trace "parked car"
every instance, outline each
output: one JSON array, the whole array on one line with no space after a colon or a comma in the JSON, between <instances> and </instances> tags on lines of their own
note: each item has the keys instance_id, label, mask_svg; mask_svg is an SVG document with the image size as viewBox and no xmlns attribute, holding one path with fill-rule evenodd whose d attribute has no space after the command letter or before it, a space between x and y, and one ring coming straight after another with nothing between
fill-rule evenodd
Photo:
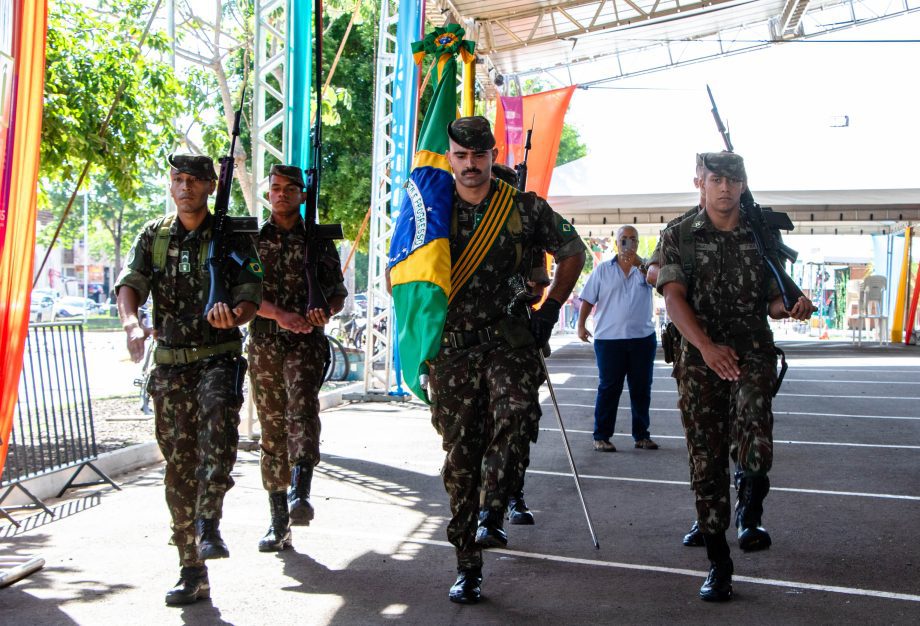
<instances>
[{"instance_id":1,"label":"parked car","mask_svg":"<svg viewBox=\"0 0 920 626\"><path fill-rule=\"evenodd\" d=\"M30 304L30 315L29 322L33 323L48 322L53 320L54 312L54 300L52 296L36 290L32 292Z\"/></svg>"},{"instance_id":2,"label":"parked car","mask_svg":"<svg viewBox=\"0 0 920 626\"><path fill-rule=\"evenodd\" d=\"M54 304L54 319L74 317L82 317L85 315L91 315L95 313L97 309L97 304L91 299L78 296L64 296Z\"/></svg>"}]
</instances>

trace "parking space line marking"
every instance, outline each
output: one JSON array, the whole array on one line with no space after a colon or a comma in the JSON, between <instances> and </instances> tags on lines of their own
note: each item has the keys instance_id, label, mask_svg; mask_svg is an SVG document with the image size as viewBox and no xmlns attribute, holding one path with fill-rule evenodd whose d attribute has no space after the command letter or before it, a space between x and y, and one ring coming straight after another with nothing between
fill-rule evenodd
<instances>
[{"instance_id":1,"label":"parking space line marking","mask_svg":"<svg viewBox=\"0 0 920 626\"><path fill-rule=\"evenodd\" d=\"M920 421L920 417L914 416L904 416L849 414L825 413L818 413L794 411L779 411L773 410L774 416L779 415L802 416L832 417L849 418L882 419ZM588 408L593 410L595 405L568 403L559 403L560 407ZM651 407L649 411L674 412L679 412L678 408L661 408ZM542 401L541 405L551 406L551 403L547 401ZM629 407L618 407L618 410L629 410Z\"/></svg>"},{"instance_id":2,"label":"parking space line marking","mask_svg":"<svg viewBox=\"0 0 920 626\"><path fill-rule=\"evenodd\" d=\"M823 442L774 439L774 444L829 446L892 449L920 450L920 445L890 444L870 444L846 442ZM685 440L685 435L666 435L656 434L655 439L666 439ZM594 431L567 428L566 432L571 433L591 435ZM559 428L549 427L541 427L539 431L555 432L559 432ZM631 438L631 435L624 433L614 433L615 437Z\"/></svg>"},{"instance_id":3,"label":"parking space line marking","mask_svg":"<svg viewBox=\"0 0 920 626\"><path fill-rule=\"evenodd\" d=\"M920 397L914 396L880 396L858 395L832 395L822 394L821 398L852 399L867 399L897 401L907 401L920 400ZM582 387L577 387L555 386L556 393L565 391L588 392L597 392L597 387L584 388ZM800 397L815 398L815 394L811 394L791 393L783 392L780 397ZM652 389L651 394L664 394L675 395L679 392L675 389L661 390Z\"/></svg>"},{"instance_id":4,"label":"parking space line marking","mask_svg":"<svg viewBox=\"0 0 920 626\"><path fill-rule=\"evenodd\" d=\"M606 568L669 574L698 578L705 578L707 572L696 570L644 564L627 563L540 553L503 548L487 550L491 553L531 559ZM798 589L903 601L920 602L920 595L833 585L829 585L734 575L733 581L769 586ZM341 537L361 538L371 541L382 540L454 549L453 545L446 541L412 536L391 536L383 537L379 534L366 533L340 529L318 528L311 532Z\"/></svg>"},{"instance_id":5,"label":"parking space line marking","mask_svg":"<svg viewBox=\"0 0 920 626\"><path fill-rule=\"evenodd\" d=\"M852 492L796 488L784 488L770 485L771 491L780 491L794 493L802 493L822 495L845 496L914 501L920 501L920 496L858 492ZM594 475L579 473L580 478L585 479L658 484L689 487L689 481L680 481L656 479ZM529 468L527 473L571 478L571 473L535 469Z\"/></svg>"}]
</instances>

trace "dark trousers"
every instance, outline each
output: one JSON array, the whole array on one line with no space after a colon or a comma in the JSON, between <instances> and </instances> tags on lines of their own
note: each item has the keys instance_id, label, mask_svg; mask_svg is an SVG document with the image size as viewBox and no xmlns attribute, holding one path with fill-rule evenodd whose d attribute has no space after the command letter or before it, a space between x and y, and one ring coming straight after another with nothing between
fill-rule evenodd
<instances>
[{"instance_id":1,"label":"dark trousers","mask_svg":"<svg viewBox=\"0 0 920 626\"><path fill-rule=\"evenodd\" d=\"M653 367L657 344L656 335L653 333L643 338L615 340L594 340L594 346L599 374L599 382L595 410L595 427L593 436L594 440L609 440L614 433L617 410L625 379L629 389L632 419L632 435L635 441L649 438L651 388L653 379Z\"/></svg>"}]
</instances>

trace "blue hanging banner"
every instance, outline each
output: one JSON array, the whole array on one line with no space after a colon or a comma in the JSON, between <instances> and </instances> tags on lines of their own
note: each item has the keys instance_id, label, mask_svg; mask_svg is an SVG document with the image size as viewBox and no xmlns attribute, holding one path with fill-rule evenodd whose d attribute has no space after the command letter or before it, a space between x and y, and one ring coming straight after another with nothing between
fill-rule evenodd
<instances>
[{"instance_id":1,"label":"blue hanging banner","mask_svg":"<svg viewBox=\"0 0 920 626\"><path fill-rule=\"evenodd\" d=\"M287 0L287 42L286 75L288 84L286 117L284 126L286 133L284 144L284 163L298 166L305 171L311 167L311 147L310 140L311 118L311 82L313 58L312 33L312 21L313 11L311 2L302 0Z\"/></svg>"}]
</instances>

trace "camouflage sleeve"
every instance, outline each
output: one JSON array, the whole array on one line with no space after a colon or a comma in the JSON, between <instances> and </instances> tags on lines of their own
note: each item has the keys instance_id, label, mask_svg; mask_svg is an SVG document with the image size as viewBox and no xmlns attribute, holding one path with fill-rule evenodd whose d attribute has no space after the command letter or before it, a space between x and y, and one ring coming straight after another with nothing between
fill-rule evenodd
<instances>
[{"instance_id":1,"label":"camouflage sleeve","mask_svg":"<svg viewBox=\"0 0 920 626\"><path fill-rule=\"evenodd\" d=\"M145 226L137 236L128 253L126 262L118 277L114 288L116 295L122 286L127 286L132 288L138 293L138 304L145 303L151 291L152 271L151 245L153 237L149 232L149 228Z\"/></svg>"},{"instance_id":2,"label":"camouflage sleeve","mask_svg":"<svg viewBox=\"0 0 920 626\"><path fill-rule=\"evenodd\" d=\"M653 251L649 257L646 262L646 266L655 265L660 265L661 236L659 238Z\"/></svg>"},{"instance_id":3,"label":"camouflage sleeve","mask_svg":"<svg viewBox=\"0 0 920 626\"><path fill-rule=\"evenodd\" d=\"M535 216L534 242L552 255L557 262L586 250L584 243L572 225L561 216L554 211L544 199L534 195L535 201L533 205Z\"/></svg>"},{"instance_id":4,"label":"camouflage sleeve","mask_svg":"<svg viewBox=\"0 0 920 626\"><path fill-rule=\"evenodd\" d=\"M264 271L252 237L238 236L233 240L233 248L244 261L235 278L231 280L230 289L234 308L245 300L258 305L262 303L262 283Z\"/></svg>"},{"instance_id":5,"label":"camouflage sleeve","mask_svg":"<svg viewBox=\"0 0 920 626\"><path fill-rule=\"evenodd\" d=\"M671 282L678 282L686 286L687 280L683 270L678 243L679 227L671 227L664 231L659 242L660 248L659 256L660 260L660 268L656 288L659 293L663 293L663 286Z\"/></svg>"},{"instance_id":6,"label":"camouflage sleeve","mask_svg":"<svg viewBox=\"0 0 920 626\"><path fill-rule=\"evenodd\" d=\"M347 287L345 287L341 264L340 256L334 242L326 240L322 242L322 249L320 255L320 259L317 270L317 276L323 291L324 297L328 298L339 295L344 296L348 295Z\"/></svg>"},{"instance_id":7,"label":"camouflage sleeve","mask_svg":"<svg viewBox=\"0 0 920 626\"><path fill-rule=\"evenodd\" d=\"M769 302L781 295L781 291L777 282L774 276L768 271L767 296L767 301Z\"/></svg>"}]
</instances>

